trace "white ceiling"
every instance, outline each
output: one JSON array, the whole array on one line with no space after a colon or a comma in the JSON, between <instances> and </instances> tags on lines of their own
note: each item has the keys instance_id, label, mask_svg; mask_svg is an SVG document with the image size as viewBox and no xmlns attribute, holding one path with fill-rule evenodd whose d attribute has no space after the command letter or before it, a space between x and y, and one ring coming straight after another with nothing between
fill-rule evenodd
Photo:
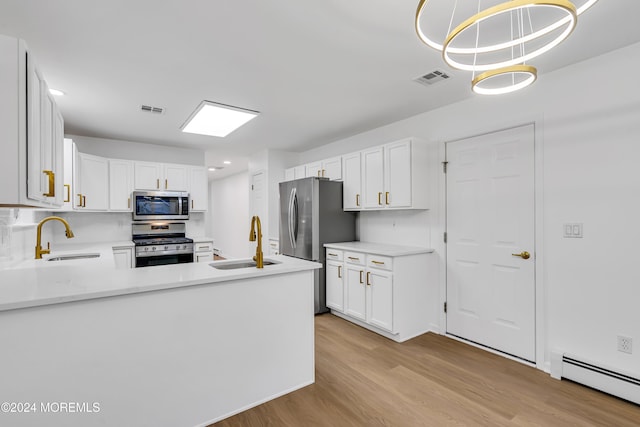
<instances>
[{"instance_id":1,"label":"white ceiling","mask_svg":"<svg viewBox=\"0 0 640 427\"><path fill-rule=\"evenodd\" d=\"M65 133L70 134L194 148L206 151L207 167L221 164L224 159L234 163L217 176L227 175L245 167L248 154L265 148L302 151L476 95L470 94L470 73L448 69L438 53L420 42L413 28L418 0L111 0L102 2L82 0L1 0L0 5L0 33L24 38L37 59L50 86L65 91L67 95L57 99L65 120ZM636 21L640 13L640 0L601 0L581 17L571 38L536 61L540 79L552 70L640 41L640 29ZM261 115L224 139L180 133L179 126L204 99L260 111ZM437 68L452 74L454 78L427 88L411 80ZM141 103L166 108L164 115L153 115L139 111Z\"/></svg>"}]
</instances>

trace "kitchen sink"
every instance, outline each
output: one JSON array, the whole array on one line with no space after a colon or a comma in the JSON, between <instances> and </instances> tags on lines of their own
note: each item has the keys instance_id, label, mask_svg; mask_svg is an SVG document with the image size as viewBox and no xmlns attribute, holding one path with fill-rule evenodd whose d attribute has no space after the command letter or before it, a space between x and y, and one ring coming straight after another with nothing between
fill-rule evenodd
<instances>
[{"instance_id":1,"label":"kitchen sink","mask_svg":"<svg viewBox=\"0 0 640 427\"><path fill-rule=\"evenodd\" d=\"M76 254L62 255L56 256L49 258L47 258L47 261L57 261L74 260L85 259L96 258L100 257L100 253L89 253L87 254Z\"/></svg>"},{"instance_id":2,"label":"kitchen sink","mask_svg":"<svg viewBox=\"0 0 640 427\"><path fill-rule=\"evenodd\" d=\"M235 261L223 261L211 263L209 265L214 268L223 270L227 270L256 267L256 262L249 260L239 260ZM264 266L278 264L282 262L271 260L266 259L263 261Z\"/></svg>"}]
</instances>

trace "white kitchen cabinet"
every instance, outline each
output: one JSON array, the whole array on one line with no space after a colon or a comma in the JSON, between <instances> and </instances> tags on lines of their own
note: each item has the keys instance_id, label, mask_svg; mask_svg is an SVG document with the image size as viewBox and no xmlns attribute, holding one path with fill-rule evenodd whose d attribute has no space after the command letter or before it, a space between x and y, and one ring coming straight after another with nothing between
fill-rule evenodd
<instances>
[{"instance_id":1,"label":"white kitchen cabinet","mask_svg":"<svg viewBox=\"0 0 640 427\"><path fill-rule=\"evenodd\" d=\"M134 186L136 190L160 190L183 191L188 191L188 173L186 165L174 164L167 164L148 162L135 162L134 169Z\"/></svg>"},{"instance_id":2,"label":"white kitchen cabinet","mask_svg":"<svg viewBox=\"0 0 640 427\"><path fill-rule=\"evenodd\" d=\"M48 91L48 87L33 57L22 40L0 35L0 95L0 139L3 151L0 161L0 181L11 185L0 186L0 206L61 207L63 199L63 144L62 139L64 123L55 102Z\"/></svg>"},{"instance_id":3,"label":"white kitchen cabinet","mask_svg":"<svg viewBox=\"0 0 640 427\"><path fill-rule=\"evenodd\" d=\"M328 178L332 180L342 180L342 157L335 157L328 159L311 163L305 165L306 175L308 177L321 177Z\"/></svg>"},{"instance_id":4,"label":"white kitchen cabinet","mask_svg":"<svg viewBox=\"0 0 640 427\"><path fill-rule=\"evenodd\" d=\"M121 211L128 212L132 211L132 193L134 188L133 181L133 173L134 165L132 161L115 159L108 159L109 169L109 211Z\"/></svg>"},{"instance_id":5,"label":"white kitchen cabinet","mask_svg":"<svg viewBox=\"0 0 640 427\"><path fill-rule=\"evenodd\" d=\"M213 261L213 254L214 256L213 247L213 240L203 240L194 242L194 262L208 262Z\"/></svg>"},{"instance_id":6,"label":"white kitchen cabinet","mask_svg":"<svg viewBox=\"0 0 640 427\"><path fill-rule=\"evenodd\" d=\"M285 169L284 177L284 181L290 181L295 179L295 168L287 168L289 169Z\"/></svg>"},{"instance_id":7,"label":"white kitchen cabinet","mask_svg":"<svg viewBox=\"0 0 640 427\"><path fill-rule=\"evenodd\" d=\"M268 244L269 245L268 250L268 255L279 255L279 240L277 239L269 239Z\"/></svg>"},{"instance_id":8,"label":"white kitchen cabinet","mask_svg":"<svg viewBox=\"0 0 640 427\"><path fill-rule=\"evenodd\" d=\"M113 252L114 260L116 269L128 269L133 268L135 264L134 253L134 247L114 247Z\"/></svg>"},{"instance_id":9,"label":"white kitchen cabinet","mask_svg":"<svg viewBox=\"0 0 640 427\"><path fill-rule=\"evenodd\" d=\"M74 187L75 187L74 207L76 210L99 211L106 211L109 207L109 163L108 159L83 153L76 153L75 160Z\"/></svg>"},{"instance_id":10,"label":"white kitchen cabinet","mask_svg":"<svg viewBox=\"0 0 640 427\"><path fill-rule=\"evenodd\" d=\"M362 178L361 171L361 152L357 152L346 155L342 157L343 173L342 171L343 187L343 210L362 210L361 199Z\"/></svg>"},{"instance_id":11,"label":"white kitchen cabinet","mask_svg":"<svg viewBox=\"0 0 640 427\"><path fill-rule=\"evenodd\" d=\"M341 261L335 261L327 259L326 264L326 304L328 308L342 312L344 311L344 296L345 292L344 283L344 263Z\"/></svg>"},{"instance_id":12,"label":"white kitchen cabinet","mask_svg":"<svg viewBox=\"0 0 640 427\"><path fill-rule=\"evenodd\" d=\"M303 178L307 177L306 172L306 165L300 165L291 168L285 169L285 181L288 181Z\"/></svg>"},{"instance_id":13,"label":"white kitchen cabinet","mask_svg":"<svg viewBox=\"0 0 640 427\"><path fill-rule=\"evenodd\" d=\"M191 212L204 212L208 210L208 176L207 169L203 167L189 167L189 182L190 184L188 188L191 206L190 205Z\"/></svg>"},{"instance_id":14,"label":"white kitchen cabinet","mask_svg":"<svg viewBox=\"0 0 640 427\"><path fill-rule=\"evenodd\" d=\"M64 165L63 180L63 204L62 209L66 211L73 210L73 194L74 189L73 182L74 149L73 140L65 138L63 144Z\"/></svg>"},{"instance_id":15,"label":"white kitchen cabinet","mask_svg":"<svg viewBox=\"0 0 640 427\"><path fill-rule=\"evenodd\" d=\"M426 332L430 329L427 306L434 302L429 299L430 291L429 284L423 281L425 269L434 268L435 259L428 254L433 251L425 248L416 248L357 242L326 244L327 268L326 296L327 304L333 314L355 323L396 341L401 342ZM431 295L437 295L437 284L432 284Z\"/></svg>"},{"instance_id":16,"label":"white kitchen cabinet","mask_svg":"<svg viewBox=\"0 0 640 427\"><path fill-rule=\"evenodd\" d=\"M365 209L370 208L384 208L384 203L382 196L384 193L384 178L383 174L384 160L384 151L383 147L377 147L362 152L362 189L363 199L362 204Z\"/></svg>"}]
</instances>

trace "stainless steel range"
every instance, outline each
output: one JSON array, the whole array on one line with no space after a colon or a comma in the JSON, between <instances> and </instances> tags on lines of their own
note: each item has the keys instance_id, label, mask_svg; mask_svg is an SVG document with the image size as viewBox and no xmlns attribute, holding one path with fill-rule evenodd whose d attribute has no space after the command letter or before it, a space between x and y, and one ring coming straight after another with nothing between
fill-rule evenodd
<instances>
[{"instance_id":1,"label":"stainless steel range","mask_svg":"<svg viewBox=\"0 0 640 427\"><path fill-rule=\"evenodd\" d=\"M193 240L185 237L186 229L185 223L175 222L155 222L151 223L136 223L132 224L132 237L135 247L135 251L136 267L143 267L157 265L184 263L193 262Z\"/></svg>"}]
</instances>

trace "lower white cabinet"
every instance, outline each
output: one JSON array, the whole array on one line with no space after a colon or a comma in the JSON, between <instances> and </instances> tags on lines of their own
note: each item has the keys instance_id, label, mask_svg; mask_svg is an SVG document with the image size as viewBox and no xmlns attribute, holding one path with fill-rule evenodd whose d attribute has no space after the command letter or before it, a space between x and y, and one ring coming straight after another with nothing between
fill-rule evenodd
<instances>
[{"instance_id":1,"label":"lower white cabinet","mask_svg":"<svg viewBox=\"0 0 640 427\"><path fill-rule=\"evenodd\" d=\"M272 256L275 255L279 255L279 240L277 239L269 239L268 244L269 245L268 250L268 255Z\"/></svg>"},{"instance_id":2,"label":"lower white cabinet","mask_svg":"<svg viewBox=\"0 0 640 427\"><path fill-rule=\"evenodd\" d=\"M429 331L428 306L433 299L429 297L429 285L437 294L437 284L429 284L424 281L424 269L431 268L432 258L429 254L431 249L396 247L385 253L384 245L379 245L356 242L326 244L326 302L332 313L336 315L396 341L401 342ZM384 249L375 249L378 245ZM370 253L371 248L376 251Z\"/></svg>"},{"instance_id":3,"label":"lower white cabinet","mask_svg":"<svg viewBox=\"0 0 640 427\"><path fill-rule=\"evenodd\" d=\"M134 247L113 247L113 253L116 269L126 269L133 268L135 264L134 259Z\"/></svg>"},{"instance_id":4,"label":"lower white cabinet","mask_svg":"<svg viewBox=\"0 0 640 427\"><path fill-rule=\"evenodd\" d=\"M202 241L198 241L194 242L194 262L208 262L213 261L213 240L204 240Z\"/></svg>"}]
</instances>

